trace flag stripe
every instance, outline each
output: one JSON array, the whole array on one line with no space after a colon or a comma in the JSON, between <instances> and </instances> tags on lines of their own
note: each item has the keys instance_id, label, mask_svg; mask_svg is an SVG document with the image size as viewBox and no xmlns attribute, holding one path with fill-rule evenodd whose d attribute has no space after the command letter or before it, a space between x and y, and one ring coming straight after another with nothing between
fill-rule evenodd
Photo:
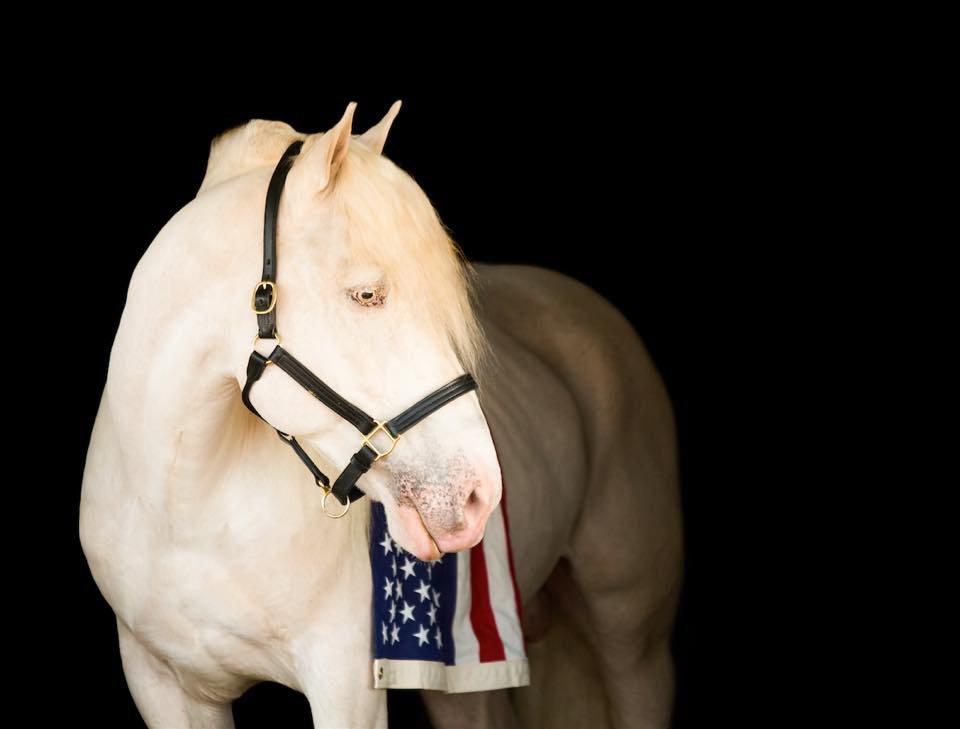
<instances>
[{"instance_id":1,"label":"flag stripe","mask_svg":"<svg viewBox=\"0 0 960 729\"><path fill-rule=\"evenodd\" d=\"M521 596L517 583L511 543L509 533L509 521L507 509L506 484L502 477L502 466L501 469L501 475L502 483L501 496L499 508L502 512L506 549L511 581L513 589L518 623L522 626L523 613ZM491 431L491 438L494 444L495 453L499 463L499 451L497 448L496 441Z\"/></svg>"},{"instance_id":2,"label":"flag stripe","mask_svg":"<svg viewBox=\"0 0 960 729\"><path fill-rule=\"evenodd\" d=\"M455 554L456 560L456 599L454 616L452 623L453 645L453 654L452 663L458 665L468 663L476 663L479 659L479 646L470 623L471 588L470 571L470 557L468 551L462 551Z\"/></svg>"},{"instance_id":3,"label":"flag stripe","mask_svg":"<svg viewBox=\"0 0 960 729\"><path fill-rule=\"evenodd\" d=\"M518 623L522 626L522 620L523 616L521 595L517 583L512 548L509 533L509 524L506 500L506 487L504 483L499 507L502 512L507 555L517 614Z\"/></svg>"},{"instance_id":4,"label":"flag stripe","mask_svg":"<svg viewBox=\"0 0 960 729\"><path fill-rule=\"evenodd\" d=\"M512 660L524 657L524 647L521 627L516 610L516 600L506 553L507 547L505 530L501 507L497 506L490 515L482 542L486 563L491 604L506 658Z\"/></svg>"},{"instance_id":5,"label":"flag stripe","mask_svg":"<svg viewBox=\"0 0 960 729\"><path fill-rule=\"evenodd\" d=\"M480 662L501 661L505 659L504 650L491 607L484 553L483 540L479 544L470 549L470 576L472 602L470 615L471 623L479 645Z\"/></svg>"}]
</instances>

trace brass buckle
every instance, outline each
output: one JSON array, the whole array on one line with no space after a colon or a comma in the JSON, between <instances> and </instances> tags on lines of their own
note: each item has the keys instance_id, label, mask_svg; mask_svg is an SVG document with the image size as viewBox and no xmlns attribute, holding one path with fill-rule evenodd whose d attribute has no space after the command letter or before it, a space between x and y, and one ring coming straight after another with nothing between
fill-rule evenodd
<instances>
[{"instance_id":1,"label":"brass buckle","mask_svg":"<svg viewBox=\"0 0 960 729\"><path fill-rule=\"evenodd\" d=\"M386 430L384 421L373 421L378 424L371 432L363 436L362 444L370 447L376 453L375 462L388 455L393 451L397 443L402 436L400 434L395 438ZM371 440L378 432L383 432L387 437L391 439L391 444L389 449L381 453Z\"/></svg>"},{"instance_id":2,"label":"brass buckle","mask_svg":"<svg viewBox=\"0 0 960 729\"><path fill-rule=\"evenodd\" d=\"M270 281L260 281L254 288L251 301L251 307L256 314L261 315L270 313L275 307L277 300L277 288L275 283ZM257 309L256 302L256 298L257 292L262 288L269 288L271 301L269 307L264 310Z\"/></svg>"}]
</instances>

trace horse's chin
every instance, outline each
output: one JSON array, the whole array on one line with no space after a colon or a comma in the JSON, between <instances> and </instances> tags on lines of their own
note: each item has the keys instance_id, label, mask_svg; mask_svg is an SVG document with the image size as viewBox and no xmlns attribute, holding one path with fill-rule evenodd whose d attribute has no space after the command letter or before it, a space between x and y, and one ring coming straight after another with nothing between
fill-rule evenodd
<instances>
[{"instance_id":1,"label":"horse's chin","mask_svg":"<svg viewBox=\"0 0 960 729\"><path fill-rule=\"evenodd\" d=\"M419 513L414 507L395 505L394 511L398 524L390 526L391 536L404 549L423 561L432 561L440 559L443 555L436 543L424 524Z\"/></svg>"}]
</instances>

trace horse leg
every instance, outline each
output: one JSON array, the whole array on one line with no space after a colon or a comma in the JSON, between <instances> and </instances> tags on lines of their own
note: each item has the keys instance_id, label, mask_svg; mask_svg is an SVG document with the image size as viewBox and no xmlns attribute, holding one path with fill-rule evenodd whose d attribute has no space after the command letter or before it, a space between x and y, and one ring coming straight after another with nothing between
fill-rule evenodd
<instances>
[{"instance_id":1,"label":"horse leg","mask_svg":"<svg viewBox=\"0 0 960 729\"><path fill-rule=\"evenodd\" d=\"M344 680L340 681L335 678L316 687L304 691L310 705L314 729L339 729L349 727L368 729L387 729L388 725L386 691L379 689L372 689L372 678L366 684L356 681L354 677L366 678L370 668L370 659L368 656L364 665L355 668L346 661L338 665L338 670L342 669ZM337 657L344 653L332 653Z\"/></svg>"},{"instance_id":2,"label":"horse leg","mask_svg":"<svg viewBox=\"0 0 960 729\"><path fill-rule=\"evenodd\" d=\"M172 727L188 727L192 729L235 729L230 702L215 702L196 698L185 691L170 667L147 650L118 618L119 644L123 668L130 692L147 726L151 729L168 729Z\"/></svg>"},{"instance_id":3,"label":"horse leg","mask_svg":"<svg viewBox=\"0 0 960 729\"><path fill-rule=\"evenodd\" d=\"M521 729L521 725L511 702L508 689L448 694L440 691L430 690L420 691L432 725L438 729Z\"/></svg>"},{"instance_id":4,"label":"horse leg","mask_svg":"<svg viewBox=\"0 0 960 729\"><path fill-rule=\"evenodd\" d=\"M387 695L385 690L372 688L369 618L344 624L336 631L324 631L320 636L310 632L302 634L306 649L295 648L298 682L310 705L314 729L388 729ZM333 626L336 618L347 613L334 610L324 624ZM368 572L365 577L366 588L369 592L370 578Z\"/></svg>"},{"instance_id":5,"label":"horse leg","mask_svg":"<svg viewBox=\"0 0 960 729\"><path fill-rule=\"evenodd\" d=\"M682 527L676 471L669 469L666 476L652 467L614 457L605 462L606 476L587 496L584 512L573 537L569 559L569 589L561 589L573 603L576 621L594 643L608 699L611 719L615 727L660 728L670 724L675 693L675 676L670 641L682 581L683 563ZM636 442L627 437L624 442Z\"/></svg>"}]
</instances>

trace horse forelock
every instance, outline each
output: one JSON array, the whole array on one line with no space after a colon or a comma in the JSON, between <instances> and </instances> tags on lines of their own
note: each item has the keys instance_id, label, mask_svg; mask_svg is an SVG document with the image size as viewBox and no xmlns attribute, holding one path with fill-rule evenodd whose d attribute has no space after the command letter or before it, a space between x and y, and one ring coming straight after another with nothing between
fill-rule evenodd
<instances>
[{"instance_id":1,"label":"horse forelock","mask_svg":"<svg viewBox=\"0 0 960 729\"><path fill-rule=\"evenodd\" d=\"M351 142L350 150L335 180L331 195L334 204L346 219L352 254L359 260L377 264L386 271L394 290L404 290L408 301L415 301L419 314L448 339L466 370L478 373L482 359L489 353L475 309L478 277L429 199L412 177L386 157L362 145Z\"/></svg>"},{"instance_id":2,"label":"horse forelock","mask_svg":"<svg viewBox=\"0 0 960 729\"><path fill-rule=\"evenodd\" d=\"M489 350L475 311L478 277L425 193L409 174L354 135L351 139L345 161L337 173L330 195L334 205L346 218L352 253L357 259L377 264L386 272L394 290L407 292L409 301L415 301L419 312L441 336L446 337L466 370L477 374ZM212 142L205 176L198 194L209 188L252 171L274 166L291 142L308 138L284 122L255 119L219 134Z\"/></svg>"}]
</instances>

